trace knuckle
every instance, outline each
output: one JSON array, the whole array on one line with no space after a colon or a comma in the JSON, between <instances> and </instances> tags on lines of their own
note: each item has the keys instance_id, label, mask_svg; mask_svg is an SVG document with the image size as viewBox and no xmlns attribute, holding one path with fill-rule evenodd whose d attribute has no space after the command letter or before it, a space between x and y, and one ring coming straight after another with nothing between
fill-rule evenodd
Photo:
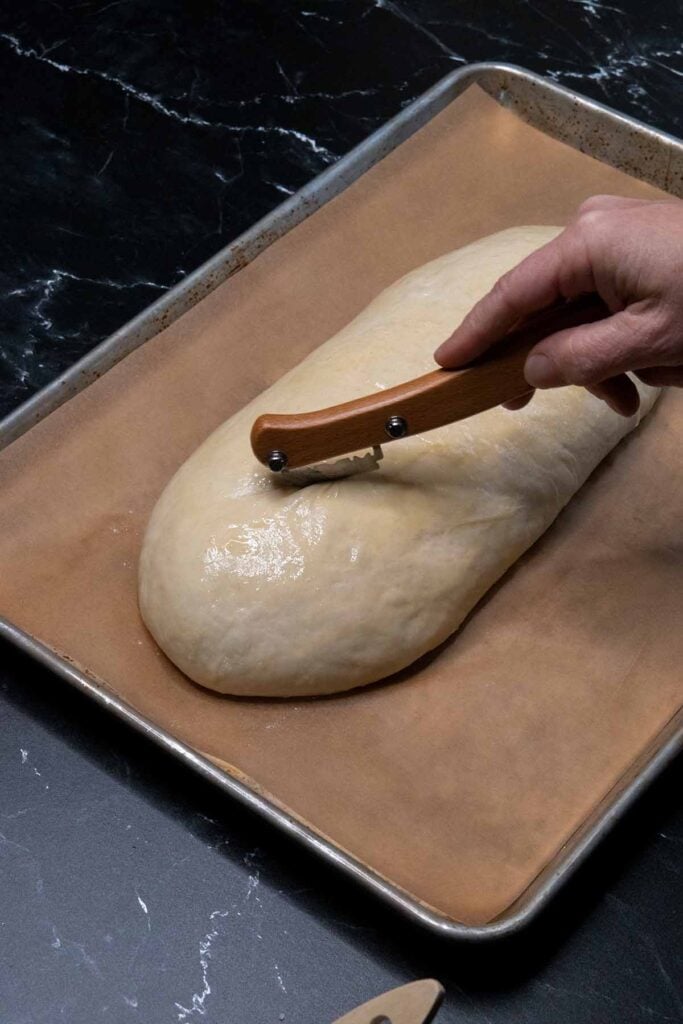
<instances>
[{"instance_id":1,"label":"knuckle","mask_svg":"<svg viewBox=\"0 0 683 1024\"><path fill-rule=\"evenodd\" d=\"M604 228L609 215L605 210L597 208L593 208L581 213L577 221L577 226L583 235L593 235Z\"/></svg>"},{"instance_id":2,"label":"knuckle","mask_svg":"<svg viewBox=\"0 0 683 1024\"><path fill-rule=\"evenodd\" d=\"M561 350L558 354L562 372L567 383L584 386L599 383L601 375L596 372L596 361L593 347L581 339L580 333L570 332Z\"/></svg>"},{"instance_id":3,"label":"knuckle","mask_svg":"<svg viewBox=\"0 0 683 1024\"><path fill-rule=\"evenodd\" d=\"M492 289L492 294L495 298L496 302L507 312L515 314L519 307L516 296L515 277L513 272L508 272L498 279Z\"/></svg>"},{"instance_id":4,"label":"knuckle","mask_svg":"<svg viewBox=\"0 0 683 1024\"><path fill-rule=\"evenodd\" d=\"M669 365L677 363L680 355L680 337L678 325L667 310L657 303L652 303L639 310L626 309L621 318L622 331L621 338L622 343L627 350L633 353L634 361L645 357L654 365Z\"/></svg>"},{"instance_id":5,"label":"knuckle","mask_svg":"<svg viewBox=\"0 0 683 1024\"><path fill-rule=\"evenodd\" d=\"M680 324L677 317L668 309L661 304L657 304L650 312L645 323L640 329L646 343L658 357L658 361L665 363L678 362L682 353Z\"/></svg>"},{"instance_id":6,"label":"knuckle","mask_svg":"<svg viewBox=\"0 0 683 1024\"><path fill-rule=\"evenodd\" d=\"M604 194L598 194L589 197L580 204L578 208L578 212L579 216L590 213L596 210L600 210L604 205L606 199L607 201L610 197Z\"/></svg>"}]
</instances>

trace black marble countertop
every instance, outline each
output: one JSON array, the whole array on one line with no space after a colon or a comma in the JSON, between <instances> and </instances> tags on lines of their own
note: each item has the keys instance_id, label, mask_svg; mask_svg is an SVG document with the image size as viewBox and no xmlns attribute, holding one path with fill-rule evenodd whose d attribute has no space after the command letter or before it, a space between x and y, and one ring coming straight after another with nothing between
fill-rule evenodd
<instances>
[{"instance_id":1,"label":"black marble countertop","mask_svg":"<svg viewBox=\"0 0 683 1024\"><path fill-rule=\"evenodd\" d=\"M420 976L436 975L448 990L438 1021L502 1024L683 1021L682 765L672 767L528 935L504 946L475 950L439 943L387 911L31 662L3 646L0 673L0 1024L92 1024L98 1020L219 1024L300 1021L321 1024L380 991ZM1 184L0 411L6 413L454 67L470 61L501 60L521 64L674 133L683 134L683 55L680 0L308 0L224 0L147 4L139 0L26 0L0 9Z\"/></svg>"}]
</instances>

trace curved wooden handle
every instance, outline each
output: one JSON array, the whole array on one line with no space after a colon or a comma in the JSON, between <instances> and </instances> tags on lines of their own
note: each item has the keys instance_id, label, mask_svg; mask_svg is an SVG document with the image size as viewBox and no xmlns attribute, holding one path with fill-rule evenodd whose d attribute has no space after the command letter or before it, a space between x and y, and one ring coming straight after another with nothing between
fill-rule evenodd
<instances>
[{"instance_id":1,"label":"curved wooden handle","mask_svg":"<svg viewBox=\"0 0 683 1024\"><path fill-rule=\"evenodd\" d=\"M412 435L419 434L465 418L526 394L530 389L523 372L527 354L537 343L558 330L601 319L610 313L598 296L590 295L546 310L517 327L483 357L462 369L452 370L439 369L393 388L315 412L287 415L261 415L253 424L250 443L257 458L272 469L297 468Z\"/></svg>"},{"instance_id":2,"label":"curved wooden handle","mask_svg":"<svg viewBox=\"0 0 683 1024\"><path fill-rule=\"evenodd\" d=\"M407 984L378 996L351 1011L337 1020L334 1024L377 1024L386 1020L391 1024L430 1024L443 1000L444 990L440 983L433 979L421 979Z\"/></svg>"}]
</instances>

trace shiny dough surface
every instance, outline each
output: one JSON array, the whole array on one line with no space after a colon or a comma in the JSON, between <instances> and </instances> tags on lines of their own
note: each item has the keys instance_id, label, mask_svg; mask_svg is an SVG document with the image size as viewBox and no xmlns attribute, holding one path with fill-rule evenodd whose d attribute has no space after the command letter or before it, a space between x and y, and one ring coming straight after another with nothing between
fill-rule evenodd
<instances>
[{"instance_id":1,"label":"shiny dough surface","mask_svg":"<svg viewBox=\"0 0 683 1024\"><path fill-rule=\"evenodd\" d=\"M560 228L534 226L509 229L478 241L415 270L382 292L357 318L256 399L216 430L175 474L156 504L145 535L139 570L140 608L146 625L169 658L194 681L218 691L240 695L285 696L326 694L377 681L407 666L451 635L487 590L543 532L604 456L636 425L638 416L626 421L581 388L565 388L539 393L523 411L512 413L500 408L434 431L387 445L379 471L297 489L284 486L255 461L248 442L251 425L257 414L314 410L397 384L433 369L433 351L500 275L559 232ZM658 392L641 385L641 415L652 406Z\"/></svg>"}]
</instances>

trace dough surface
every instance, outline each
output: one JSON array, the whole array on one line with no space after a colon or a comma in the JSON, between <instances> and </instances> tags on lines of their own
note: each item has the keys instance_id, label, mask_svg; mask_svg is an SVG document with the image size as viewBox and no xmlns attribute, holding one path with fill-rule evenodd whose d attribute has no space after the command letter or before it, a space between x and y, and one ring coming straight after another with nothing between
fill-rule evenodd
<instances>
[{"instance_id":1,"label":"dough surface","mask_svg":"<svg viewBox=\"0 0 683 1024\"><path fill-rule=\"evenodd\" d=\"M387 289L350 324L212 434L175 474L155 506L144 540L139 573L140 608L147 627L170 659L194 681L219 691L238 695L289 696L332 693L376 681L405 667L451 635L490 586L542 534L604 456L637 424L638 416L626 421L579 387L540 392L524 410L514 413L498 408L453 425L387 445L379 471L300 489L283 486L256 462L249 445L250 427L259 413L310 411L397 384L433 369L433 350L503 273L559 232L559 228L534 226L507 229L418 268ZM641 416L653 405L657 391L640 384Z\"/></svg>"}]
</instances>

